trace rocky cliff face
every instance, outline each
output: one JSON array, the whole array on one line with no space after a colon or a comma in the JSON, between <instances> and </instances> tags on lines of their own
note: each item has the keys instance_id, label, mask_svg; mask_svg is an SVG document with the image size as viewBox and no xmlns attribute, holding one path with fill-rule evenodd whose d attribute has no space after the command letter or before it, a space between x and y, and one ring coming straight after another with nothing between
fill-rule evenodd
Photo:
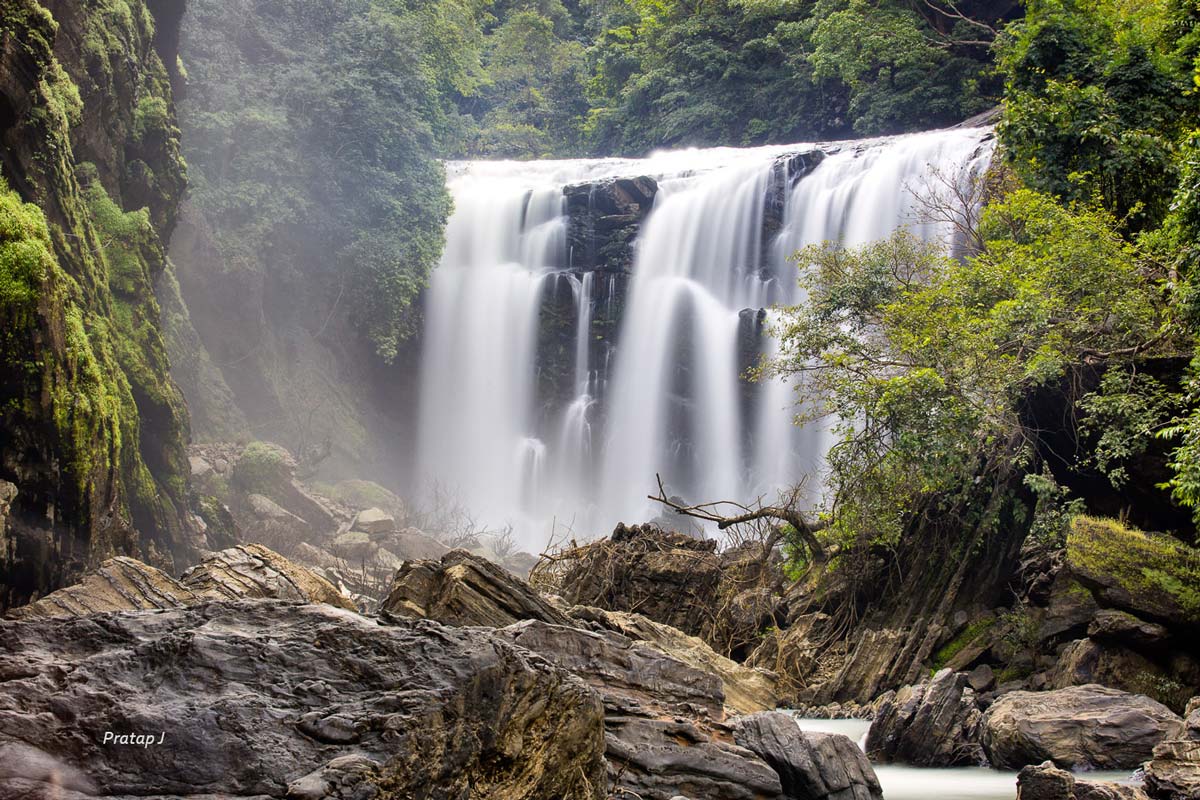
<instances>
[{"instance_id":1,"label":"rocky cliff face","mask_svg":"<svg viewBox=\"0 0 1200 800\"><path fill-rule=\"evenodd\" d=\"M188 420L182 398L169 375L153 282L167 267L164 244L173 226L185 179L167 64L175 65L170 26L177 23L183 0L159 0L151 7L141 0L3 0L0 4L0 432L0 477L16 486L0 546L0 608L15 605L70 581L85 567L122 553L170 568L190 559L186 493Z\"/></svg>"}]
</instances>

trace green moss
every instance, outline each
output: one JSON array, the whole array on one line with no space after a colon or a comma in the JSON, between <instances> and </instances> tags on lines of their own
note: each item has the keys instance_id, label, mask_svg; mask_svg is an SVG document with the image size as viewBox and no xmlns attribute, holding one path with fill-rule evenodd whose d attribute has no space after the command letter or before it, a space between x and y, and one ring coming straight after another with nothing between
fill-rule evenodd
<instances>
[{"instance_id":1,"label":"green moss","mask_svg":"<svg viewBox=\"0 0 1200 800\"><path fill-rule=\"evenodd\" d=\"M278 486L281 480L287 480L291 473L291 463L289 454L282 447L266 442L256 441L247 445L233 468L233 481L243 490L250 493L270 494L273 487Z\"/></svg>"},{"instance_id":2,"label":"green moss","mask_svg":"<svg viewBox=\"0 0 1200 800\"><path fill-rule=\"evenodd\" d=\"M976 620L968 625L964 630L936 652L933 657L934 671L940 670L968 646L972 644L991 629L996 621L994 617L988 616Z\"/></svg>"},{"instance_id":3,"label":"green moss","mask_svg":"<svg viewBox=\"0 0 1200 800\"><path fill-rule=\"evenodd\" d=\"M1067 540L1068 561L1074 569L1087 579L1116 586L1128 593L1133 603L1169 615L1177 609L1190 621L1200 621L1200 552L1168 535L1141 531L1114 520L1079 516L1072 521Z\"/></svg>"},{"instance_id":4,"label":"green moss","mask_svg":"<svg viewBox=\"0 0 1200 800\"><path fill-rule=\"evenodd\" d=\"M0 184L0 305L10 314L32 310L53 263L50 239L44 216L36 206L22 203L17 195Z\"/></svg>"},{"instance_id":5,"label":"green moss","mask_svg":"<svg viewBox=\"0 0 1200 800\"><path fill-rule=\"evenodd\" d=\"M402 512L404 505L402 500L392 492L375 482L364 480L345 480L334 484L322 483L314 484L313 488L318 492L354 510L362 510L367 508L376 507L394 514Z\"/></svg>"}]
</instances>

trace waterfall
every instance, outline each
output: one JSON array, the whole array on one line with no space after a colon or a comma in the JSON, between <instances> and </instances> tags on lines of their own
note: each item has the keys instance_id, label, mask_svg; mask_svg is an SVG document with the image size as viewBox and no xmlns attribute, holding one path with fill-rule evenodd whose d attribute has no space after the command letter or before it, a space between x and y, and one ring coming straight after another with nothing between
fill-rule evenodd
<instances>
[{"instance_id":1,"label":"waterfall","mask_svg":"<svg viewBox=\"0 0 1200 800\"><path fill-rule=\"evenodd\" d=\"M819 470L829 443L821 426L794 426L794 387L782 379L749 382L745 369L779 346L767 334L778 314L767 305L803 303L788 255L806 244L837 241L852 245L880 239L905 224L921 237L949 240L952 231L918 220L913 192L933 168L949 178L985 166L991 151L988 129L960 129L861 142L665 152L643 159L454 163L447 166L456 210L447 228L445 252L426 296L421 378L417 471L425 483L455 493L482 523L498 528L510 524L523 547L534 551L545 544L552 522L570 525L579 538L605 534L617 521L640 522L654 515L655 474L660 474L669 490L693 501L766 497L808 473L812 498L819 492ZM658 181L652 207L637 233L627 279L622 265L581 266L570 246L565 187L641 176ZM800 153L805 169L789 166Z\"/></svg>"}]
</instances>

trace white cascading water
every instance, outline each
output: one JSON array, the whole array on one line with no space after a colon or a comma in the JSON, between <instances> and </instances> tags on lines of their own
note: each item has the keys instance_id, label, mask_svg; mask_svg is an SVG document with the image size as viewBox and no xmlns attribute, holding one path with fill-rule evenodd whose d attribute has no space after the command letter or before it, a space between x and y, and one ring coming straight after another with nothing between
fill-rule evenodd
<instances>
[{"instance_id":1,"label":"white cascading water","mask_svg":"<svg viewBox=\"0 0 1200 800\"><path fill-rule=\"evenodd\" d=\"M885 237L904 224L922 237L949 240L950 231L917 220L914 193L933 168L952 178L980 170L990 156L988 129L958 129L855 143L671 151L640 159L459 163L448 165L455 204L443 260L433 276L426 303L417 468L423 484L455 493L481 523L497 528L510 524L523 548L542 548L556 522L584 537L606 534L617 521L640 522L658 513L646 495L656 492L655 473L661 474L669 490L695 502L723 499L754 500L818 472L827 444L820 428L794 426L793 388L778 378L747 388L739 342L750 319L743 311L802 302L788 255L804 245L834 240L852 246ZM614 274L571 270L563 187L607 178L653 176L659 184L652 211L640 231L614 349L595 357L593 317L611 315L618 284ZM555 275L569 281L574 308L573 399L556 407L539 406L537 348L540 309ZM772 241L764 242L764 202L780 157L820 149L827 154L815 169L786 190L782 224ZM809 491L817 491L820 477L810 478ZM770 353L777 346L768 339L761 347Z\"/></svg>"}]
</instances>

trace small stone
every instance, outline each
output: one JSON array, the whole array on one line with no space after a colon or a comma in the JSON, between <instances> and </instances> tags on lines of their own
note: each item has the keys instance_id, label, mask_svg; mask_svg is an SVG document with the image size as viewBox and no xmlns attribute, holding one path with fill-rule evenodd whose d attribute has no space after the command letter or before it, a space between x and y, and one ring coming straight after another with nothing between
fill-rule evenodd
<instances>
[{"instance_id":1,"label":"small stone","mask_svg":"<svg viewBox=\"0 0 1200 800\"><path fill-rule=\"evenodd\" d=\"M995 676L994 672L990 666L986 664L981 664L969 672L967 677L968 683L976 692L984 692L991 688L995 682Z\"/></svg>"}]
</instances>

